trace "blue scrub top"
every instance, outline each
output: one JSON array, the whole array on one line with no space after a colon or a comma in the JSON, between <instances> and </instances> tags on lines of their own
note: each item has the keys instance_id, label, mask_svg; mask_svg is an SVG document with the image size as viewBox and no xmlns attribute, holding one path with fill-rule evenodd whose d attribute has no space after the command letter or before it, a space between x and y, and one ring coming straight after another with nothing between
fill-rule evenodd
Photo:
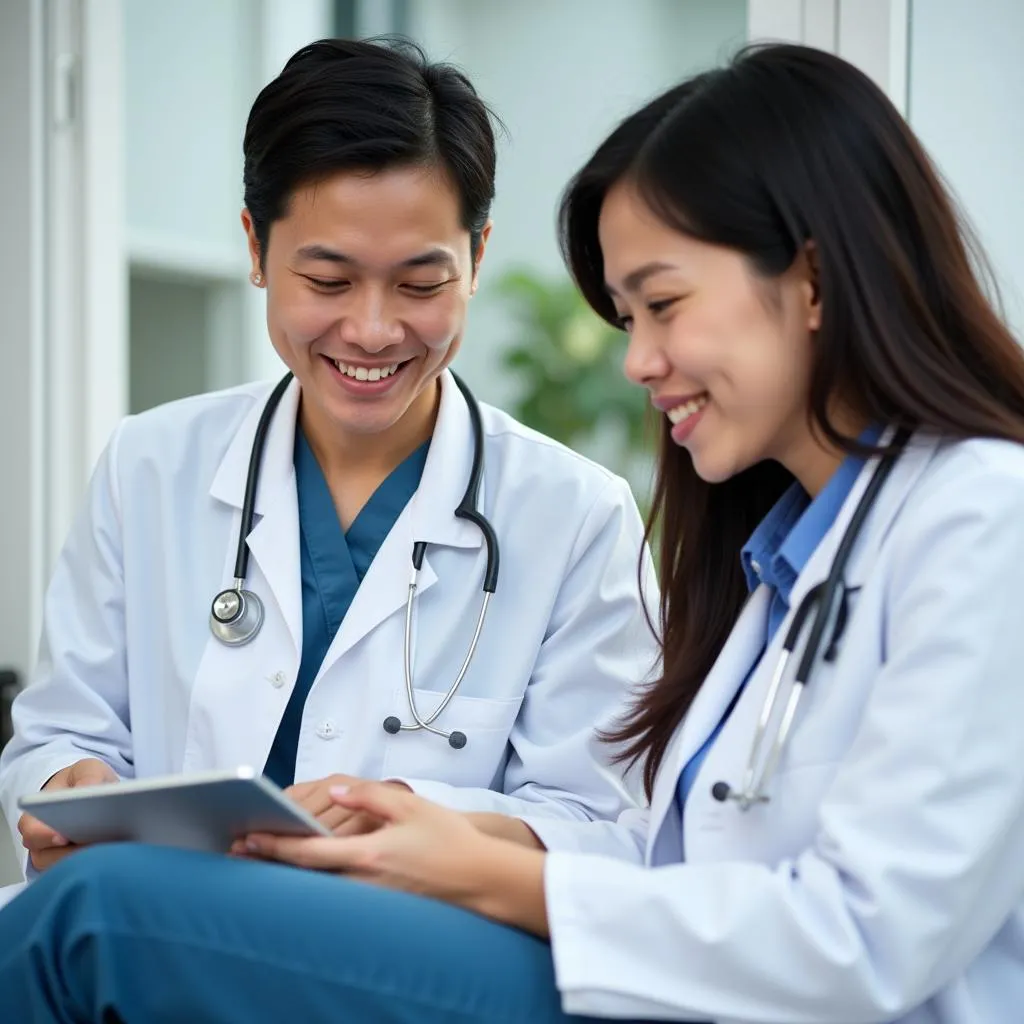
<instances>
[{"instance_id":1,"label":"blue scrub top","mask_svg":"<svg viewBox=\"0 0 1024 1024\"><path fill-rule=\"evenodd\" d=\"M418 487L429 450L429 441L416 450L382 482L345 533L342 529L324 474L300 427L296 426L294 457L299 516L302 605L302 653L298 676L267 760L263 774L283 788L293 784L303 709L313 682L337 632L376 553Z\"/></svg>"},{"instance_id":2,"label":"blue scrub top","mask_svg":"<svg viewBox=\"0 0 1024 1024\"><path fill-rule=\"evenodd\" d=\"M761 582L772 589L765 643L766 648L789 611L791 592L797 578L835 520L863 466L865 460L849 454L843 461L813 502L798 482L786 491L756 528L740 553L748 588L752 592ZM701 765L746 685L746 679L716 727L703 745L685 766L678 782L677 797L681 811ZM858 439L870 445L876 441L880 431L870 427Z\"/></svg>"}]
</instances>

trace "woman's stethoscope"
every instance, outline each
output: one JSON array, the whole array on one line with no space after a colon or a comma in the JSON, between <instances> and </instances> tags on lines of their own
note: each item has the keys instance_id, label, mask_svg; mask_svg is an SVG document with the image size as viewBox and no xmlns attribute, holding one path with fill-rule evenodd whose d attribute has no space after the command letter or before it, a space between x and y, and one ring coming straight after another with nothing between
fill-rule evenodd
<instances>
[{"instance_id":1,"label":"woman's stethoscope","mask_svg":"<svg viewBox=\"0 0 1024 1024\"><path fill-rule=\"evenodd\" d=\"M789 737L801 697L809 680L828 626L834 622L829 645L824 654L825 660L830 661L836 657L838 643L845 627L847 590L843 574L862 527L879 493L910 435L908 430L900 429L880 459L841 539L827 579L809 590L798 607L789 628L762 707L745 770L741 789L735 790L726 781L718 781L711 787L711 795L719 802L735 800L741 812L770 799L766 791L778 765ZM760 773L756 771L760 754L776 705L786 667L812 611L810 634L796 671L779 727Z\"/></svg>"},{"instance_id":2,"label":"woman's stethoscope","mask_svg":"<svg viewBox=\"0 0 1024 1024\"><path fill-rule=\"evenodd\" d=\"M473 458L466 491L453 515L476 524L483 536L487 551L482 604L471 643L457 676L434 710L424 717L417 709L412 678L412 619L419 574L427 546L427 542L415 542L412 551L412 571L406 605L404 639L404 666L406 693L414 724L403 724L398 716L388 716L383 723L384 730L391 735L404 731L424 730L447 739L452 748L461 750L467 743L466 734L458 730L446 731L433 725L455 695L467 672L476 650L491 597L496 591L499 566L499 545L493 526L478 508L479 491L484 469L483 427L478 403L465 383L453 373L453 378L466 401L472 425ZM245 588L249 553L247 538L253 527L254 507L260 468L268 430L275 410L292 378L288 372L277 385L266 402L255 432L247 474L232 586L218 593L211 604L210 628L215 638L230 646L243 646L258 634L264 619L264 604L255 593Z\"/></svg>"}]
</instances>

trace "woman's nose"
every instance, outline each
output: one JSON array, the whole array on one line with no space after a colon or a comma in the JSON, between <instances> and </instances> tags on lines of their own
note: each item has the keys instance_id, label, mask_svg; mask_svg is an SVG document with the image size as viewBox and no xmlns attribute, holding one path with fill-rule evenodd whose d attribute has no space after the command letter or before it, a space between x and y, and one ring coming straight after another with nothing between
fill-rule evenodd
<instances>
[{"instance_id":1,"label":"woman's nose","mask_svg":"<svg viewBox=\"0 0 1024 1024\"><path fill-rule=\"evenodd\" d=\"M665 355L650 337L649 332L635 326L629 336L629 340L623 364L623 371L628 380L638 385L647 386L665 376L669 370L669 365Z\"/></svg>"}]
</instances>

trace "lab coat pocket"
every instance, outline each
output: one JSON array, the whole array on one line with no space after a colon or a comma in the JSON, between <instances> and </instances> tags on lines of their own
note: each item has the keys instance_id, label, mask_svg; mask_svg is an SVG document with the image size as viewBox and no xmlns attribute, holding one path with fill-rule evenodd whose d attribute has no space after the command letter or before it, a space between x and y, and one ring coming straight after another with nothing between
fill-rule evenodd
<instances>
[{"instance_id":1,"label":"lab coat pocket","mask_svg":"<svg viewBox=\"0 0 1024 1024\"><path fill-rule=\"evenodd\" d=\"M466 736L466 745L459 750L451 746L446 738L422 729L401 732L387 738L382 778L403 777L445 782L453 785L488 788L502 772L507 758L508 740L518 714L522 698L496 699L455 695L432 725L443 732L460 731ZM445 696L443 692L414 688L416 707L421 719L428 719ZM404 724L412 724L413 720L403 691L396 706Z\"/></svg>"},{"instance_id":2,"label":"lab coat pocket","mask_svg":"<svg viewBox=\"0 0 1024 1024\"><path fill-rule=\"evenodd\" d=\"M769 800L742 811L734 802L718 803L706 791L692 794L687 804L685 823L685 841L686 859L691 862L732 859L761 862L774 870L782 861L796 858L814 844L820 827L820 809L839 768L841 762L835 760L812 765L805 765L780 771L774 778L768 789Z\"/></svg>"}]
</instances>

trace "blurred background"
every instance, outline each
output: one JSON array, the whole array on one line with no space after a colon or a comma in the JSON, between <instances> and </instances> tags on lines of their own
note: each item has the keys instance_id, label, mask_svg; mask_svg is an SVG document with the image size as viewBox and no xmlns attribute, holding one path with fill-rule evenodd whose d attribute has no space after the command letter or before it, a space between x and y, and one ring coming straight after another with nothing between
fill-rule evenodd
<instances>
[{"instance_id":1,"label":"blurred background","mask_svg":"<svg viewBox=\"0 0 1024 1024\"><path fill-rule=\"evenodd\" d=\"M718 63L750 39L789 39L841 53L873 76L908 117L966 209L996 267L1010 324L1024 336L1024 202L1024 138L1018 129L1024 102L1024 3L1015 0L249 0L0 0L0 490L0 693L26 678L37 642L42 592L95 460L119 417L177 397L282 372L265 334L261 292L250 286L241 224L241 136L253 97L299 46L323 36L367 37L397 32L422 44L430 58L460 64L509 129L500 144L495 226L467 339L456 365L479 395L628 476L643 505L649 484L642 397L620 379L623 340L588 313L568 283L555 243L554 212L565 181L622 115L685 75Z\"/></svg>"}]
</instances>

